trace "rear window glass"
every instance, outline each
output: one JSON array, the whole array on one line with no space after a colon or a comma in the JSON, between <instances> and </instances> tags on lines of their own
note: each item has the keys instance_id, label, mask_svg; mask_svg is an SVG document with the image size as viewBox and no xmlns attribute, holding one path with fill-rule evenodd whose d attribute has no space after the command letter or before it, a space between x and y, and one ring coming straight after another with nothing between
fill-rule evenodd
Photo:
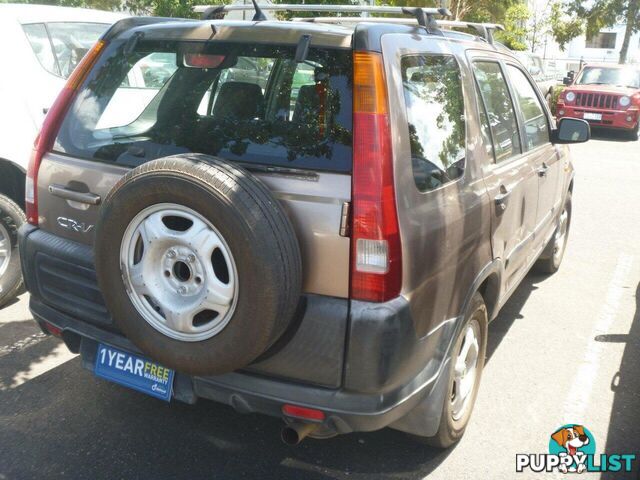
<instances>
[{"instance_id":1,"label":"rear window glass","mask_svg":"<svg viewBox=\"0 0 640 480\"><path fill-rule=\"evenodd\" d=\"M115 163L125 166L136 166L150 160L179 153L196 152L217 156L233 161L307 169L343 172L351 171L352 117L351 74L351 51L311 48L305 62L294 61L295 47L243 45L208 42L154 42L141 40L133 49L124 42L110 45L101 57L81 89L60 130L54 149L59 152L82 158Z\"/></svg>"}]
</instances>

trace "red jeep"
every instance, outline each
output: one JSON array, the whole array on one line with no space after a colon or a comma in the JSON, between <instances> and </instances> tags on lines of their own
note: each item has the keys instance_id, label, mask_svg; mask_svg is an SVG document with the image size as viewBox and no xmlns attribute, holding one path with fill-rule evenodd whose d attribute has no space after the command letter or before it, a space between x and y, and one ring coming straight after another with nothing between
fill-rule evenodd
<instances>
[{"instance_id":1,"label":"red jeep","mask_svg":"<svg viewBox=\"0 0 640 480\"><path fill-rule=\"evenodd\" d=\"M613 64L599 65L585 65L575 77L571 74L563 81L568 86L559 96L557 107L558 118L565 117L581 118L587 121L593 126L625 130L633 140L638 140L640 129L640 66L618 65Z\"/></svg>"}]
</instances>

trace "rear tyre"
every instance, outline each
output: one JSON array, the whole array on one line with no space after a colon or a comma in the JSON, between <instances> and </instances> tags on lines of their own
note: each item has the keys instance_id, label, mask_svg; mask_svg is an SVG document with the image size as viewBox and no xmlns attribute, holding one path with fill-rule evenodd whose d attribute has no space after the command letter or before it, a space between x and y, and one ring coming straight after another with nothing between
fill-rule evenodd
<instances>
[{"instance_id":1,"label":"rear tyre","mask_svg":"<svg viewBox=\"0 0 640 480\"><path fill-rule=\"evenodd\" d=\"M26 221L25 215L18 205L5 195L0 195L0 307L5 305L24 291L22 274L18 249L18 241L17 234L18 230Z\"/></svg>"},{"instance_id":2,"label":"rear tyre","mask_svg":"<svg viewBox=\"0 0 640 480\"><path fill-rule=\"evenodd\" d=\"M558 219L556 229L553 235L542 254L535 264L535 270L541 273L552 274L558 271L564 256L567 244L571 221L571 213L572 203L571 192L568 192L566 197L564 206Z\"/></svg>"},{"instance_id":3,"label":"rear tyre","mask_svg":"<svg viewBox=\"0 0 640 480\"><path fill-rule=\"evenodd\" d=\"M115 323L138 348L152 358L176 370L195 375L215 375L229 372L246 366L271 346L289 326L298 304L301 290L301 261L297 239L288 217L263 183L248 172L217 158L194 154L176 156L147 163L131 171L116 184L105 200L96 230L95 258L98 283Z\"/></svg>"},{"instance_id":4,"label":"rear tyre","mask_svg":"<svg viewBox=\"0 0 640 480\"><path fill-rule=\"evenodd\" d=\"M444 400L439 427L435 437L416 437L422 442L428 445L439 448L447 448L460 440L469 422L479 387L485 360L487 340L488 318L487 311L483 298L479 293L475 293L468 308L463 325L453 345L452 356L446 373L449 377L447 394Z\"/></svg>"}]
</instances>

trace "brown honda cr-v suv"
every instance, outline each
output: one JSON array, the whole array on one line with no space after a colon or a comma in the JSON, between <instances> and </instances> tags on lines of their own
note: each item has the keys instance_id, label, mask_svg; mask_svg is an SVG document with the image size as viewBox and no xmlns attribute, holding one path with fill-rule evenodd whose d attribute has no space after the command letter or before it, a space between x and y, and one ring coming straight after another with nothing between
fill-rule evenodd
<instances>
[{"instance_id":1,"label":"brown honda cr-v suv","mask_svg":"<svg viewBox=\"0 0 640 480\"><path fill-rule=\"evenodd\" d=\"M414 434L434 445L447 446L459 439L468 423L483 371L489 323L533 265L550 274L558 269L565 250L570 223L573 169L565 143L587 141L590 129L583 120L565 119L556 125L539 90L518 60L491 41L495 26L433 20L440 10L379 7L329 7L302 5L299 9L405 13L406 25L383 18L316 17L291 21L269 21L259 8L252 22L209 20L239 6L206 11L204 20L127 19L115 24L83 59L48 115L33 152L26 188L28 225L20 231L20 248L32 314L44 331L59 336L96 375L168 401L172 399L193 403L199 396L228 404L240 412L259 412L284 418L283 440L295 444L308 435L318 437L390 427ZM458 27L478 28L484 38L457 31Z\"/></svg>"}]
</instances>

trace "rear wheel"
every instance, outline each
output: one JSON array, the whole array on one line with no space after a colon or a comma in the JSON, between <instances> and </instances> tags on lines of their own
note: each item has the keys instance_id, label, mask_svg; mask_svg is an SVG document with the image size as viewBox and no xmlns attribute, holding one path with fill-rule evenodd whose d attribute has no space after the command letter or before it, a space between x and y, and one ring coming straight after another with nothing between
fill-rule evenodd
<instances>
[{"instance_id":1,"label":"rear wheel","mask_svg":"<svg viewBox=\"0 0 640 480\"><path fill-rule=\"evenodd\" d=\"M567 244L571 221L571 192L568 191L562 211L558 219L556 228L554 234L542 254L535 265L535 269L540 272L550 274L557 272L563 259Z\"/></svg>"},{"instance_id":2,"label":"rear wheel","mask_svg":"<svg viewBox=\"0 0 640 480\"><path fill-rule=\"evenodd\" d=\"M25 215L19 206L5 195L0 195L0 307L3 306L13 299L23 291L23 281L18 250L18 241L17 234L18 230L26 221Z\"/></svg>"},{"instance_id":3,"label":"rear wheel","mask_svg":"<svg viewBox=\"0 0 640 480\"><path fill-rule=\"evenodd\" d=\"M471 416L478 390L485 361L487 338L488 319L486 306L481 295L477 292L472 299L462 327L454 343L452 357L446 373L449 377L447 394L444 399L439 427L435 437L419 437L424 443L440 448L446 448L457 442L463 435Z\"/></svg>"}]
</instances>

